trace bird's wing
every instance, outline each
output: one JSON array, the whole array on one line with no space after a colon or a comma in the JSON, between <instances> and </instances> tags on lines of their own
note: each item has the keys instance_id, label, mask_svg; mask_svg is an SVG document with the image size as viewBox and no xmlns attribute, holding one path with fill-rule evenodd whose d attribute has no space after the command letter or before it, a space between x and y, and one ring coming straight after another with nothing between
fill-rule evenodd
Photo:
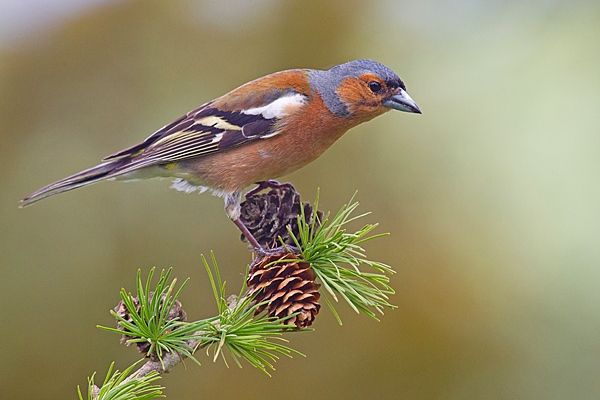
<instances>
[{"instance_id":1,"label":"bird's wing","mask_svg":"<svg viewBox=\"0 0 600 400\"><path fill-rule=\"evenodd\" d=\"M243 109L239 111L223 111L210 102L192 111L157 131L141 143L104 158L103 162L125 157L130 158L132 162L123 169L131 170L150 165L176 162L181 160L210 154L227 150L250 142L275 136L280 132L281 124L278 124L284 116L306 104L306 96L292 91L282 91L279 96L270 95L267 101L260 106Z\"/></svg>"}]
</instances>

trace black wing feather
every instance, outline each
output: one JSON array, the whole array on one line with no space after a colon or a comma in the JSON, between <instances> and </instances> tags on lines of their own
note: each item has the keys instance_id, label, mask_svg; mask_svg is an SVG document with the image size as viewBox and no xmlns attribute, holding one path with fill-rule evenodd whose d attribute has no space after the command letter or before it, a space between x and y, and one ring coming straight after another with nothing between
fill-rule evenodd
<instances>
[{"instance_id":1,"label":"black wing feather","mask_svg":"<svg viewBox=\"0 0 600 400\"><path fill-rule=\"evenodd\" d=\"M118 172L126 173L146 166L176 162L193 157L202 156L223 151L266 137L270 137L276 135L275 126L277 119L266 119L261 114L253 115L228 111L223 111L208 106L193 111L156 132L141 143L105 158L106 161L121 157L129 156L132 160ZM208 125L198 122L208 117L215 117L215 123ZM222 127L217 127L221 123Z\"/></svg>"}]
</instances>

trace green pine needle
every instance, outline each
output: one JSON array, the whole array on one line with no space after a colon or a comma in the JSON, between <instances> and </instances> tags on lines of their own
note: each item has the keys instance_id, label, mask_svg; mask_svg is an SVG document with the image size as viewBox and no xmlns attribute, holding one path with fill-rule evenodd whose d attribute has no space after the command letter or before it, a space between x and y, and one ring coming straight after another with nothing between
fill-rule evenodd
<instances>
[{"instance_id":1,"label":"green pine needle","mask_svg":"<svg viewBox=\"0 0 600 400\"><path fill-rule=\"evenodd\" d=\"M98 327L107 331L123 334L132 337L127 343L135 343L146 342L150 344L147 355L156 354L161 361L164 353L179 353L190 358L195 362L200 363L192 356L193 350L187 342L195 337L195 333L205 321L201 321L191 324L176 319L168 320L168 316L176 301L189 279L185 280L179 289L173 294L177 280L176 278L168 285L171 269L166 272L162 271L158 282L153 291L151 287L155 268L152 268L147 278L145 288L142 282L141 271L138 269L136 284L140 311L137 310L134 301L134 296L122 289L120 295L127 309L132 321L127 321L111 309L111 313L125 330L99 326Z\"/></svg>"},{"instance_id":2,"label":"green pine needle","mask_svg":"<svg viewBox=\"0 0 600 400\"><path fill-rule=\"evenodd\" d=\"M161 397L165 397L162 393L163 387L151 383L162 378L155 370L142 377L138 377L134 374L129 377L133 369L141 360L121 372L117 370L113 373L114 363L111 363L104 381L101 387L97 388L94 383L95 373L88 379L87 400L147 400ZM80 400L84 400L80 387L78 385L78 396Z\"/></svg>"},{"instance_id":3,"label":"green pine needle","mask_svg":"<svg viewBox=\"0 0 600 400\"><path fill-rule=\"evenodd\" d=\"M212 349L214 362L221 357L228 366L223 350L227 349L235 364L241 367L240 359L244 359L252 365L270 376L268 370L275 370L273 363L281 356L292 357L292 354L305 355L279 342L288 342L281 337L282 333L290 331L290 326L284 324L286 320L296 315L295 313L284 319L268 318L265 314L255 317L254 312L264 303L252 304L254 297L238 297L238 301L233 305L229 305L225 297L225 282L221 281L219 269L213 254L211 254L212 262L215 270L214 275L204 256L202 258L209 277L219 312L219 319L204 326L205 332L197 338L200 342L200 346L206 346L208 355Z\"/></svg>"},{"instance_id":4,"label":"green pine needle","mask_svg":"<svg viewBox=\"0 0 600 400\"><path fill-rule=\"evenodd\" d=\"M320 226L316 226L316 217L310 225L306 221L303 208L301 206L301 214L298 218L299 232L298 238L288 229L296 245L300 249L302 258L307 262L311 264L316 276L327 292L335 301L339 301L338 296L344 299L356 313L362 312L378 321L375 312L383 313L383 308L395 308L388 300L388 296L394 294L394 290L389 286L389 279L387 275L395 272L388 265L367 259L361 244L367 241L388 235L386 234L368 235L376 228L378 224L367 224L356 232L350 233L346 231L346 224L370 214L366 213L356 216L351 216L359 204L353 201L354 195L350 200L349 205L344 205L332 219L329 213L325 215L324 220L320 221ZM324 296L327 303L341 325L341 320L328 296ZM363 265L375 269L376 273L364 272L359 268ZM318 210L318 195L313 210Z\"/></svg>"}]
</instances>

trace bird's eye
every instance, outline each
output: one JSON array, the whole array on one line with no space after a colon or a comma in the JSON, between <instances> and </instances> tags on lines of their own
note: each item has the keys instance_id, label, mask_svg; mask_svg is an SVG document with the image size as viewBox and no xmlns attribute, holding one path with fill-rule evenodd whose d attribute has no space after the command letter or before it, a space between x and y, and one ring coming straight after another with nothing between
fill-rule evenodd
<instances>
[{"instance_id":1,"label":"bird's eye","mask_svg":"<svg viewBox=\"0 0 600 400\"><path fill-rule=\"evenodd\" d=\"M376 81L373 81L369 83L369 87L371 91L375 93L379 92L382 88L382 84Z\"/></svg>"}]
</instances>

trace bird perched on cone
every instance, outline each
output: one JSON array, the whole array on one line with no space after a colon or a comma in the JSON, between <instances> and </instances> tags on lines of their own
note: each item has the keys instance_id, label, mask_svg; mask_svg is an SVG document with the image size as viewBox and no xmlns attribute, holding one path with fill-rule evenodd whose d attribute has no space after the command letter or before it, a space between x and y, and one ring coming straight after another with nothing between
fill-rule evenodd
<instances>
[{"instance_id":1,"label":"bird perched on cone","mask_svg":"<svg viewBox=\"0 0 600 400\"><path fill-rule=\"evenodd\" d=\"M349 129L393 109L413 113L421 113L420 109L407 93L405 85L395 72L380 63L370 60L355 60L324 70L296 69L277 72L249 82L214 100L207 102L160 129L138 144L105 157L99 165L60 180L44 187L21 200L23 208L47 197L107 179L130 180L158 177L174 178L173 188L187 193L209 189L225 199L225 211L255 248L261 248L240 219L240 205L244 189L255 183L262 183L259 188L273 185L267 181L297 170L315 160Z\"/></svg>"}]
</instances>

